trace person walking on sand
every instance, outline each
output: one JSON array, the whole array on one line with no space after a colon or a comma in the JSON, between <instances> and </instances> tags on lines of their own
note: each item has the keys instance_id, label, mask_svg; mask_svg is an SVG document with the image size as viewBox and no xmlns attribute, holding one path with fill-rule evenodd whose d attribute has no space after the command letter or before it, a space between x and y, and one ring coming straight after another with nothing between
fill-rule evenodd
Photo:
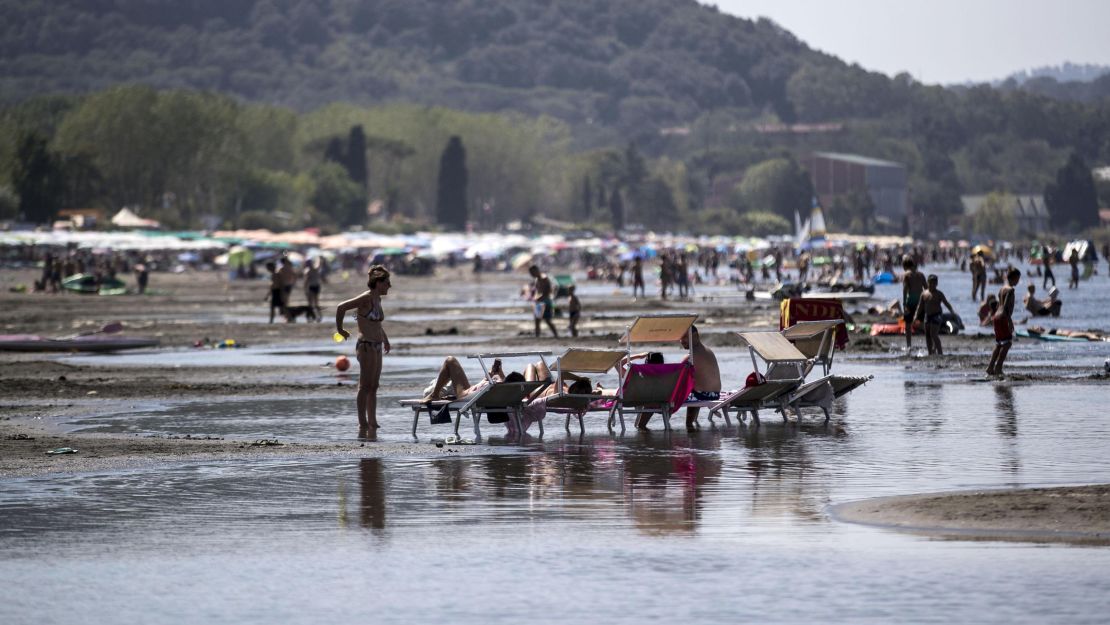
<instances>
[{"instance_id":1,"label":"person walking on sand","mask_svg":"<svg viewBox=\"0 0 1110 625\"><path fill-rule=\"evenodd\" d=\"M934 274L928 275L927 284L928 288L922 294L914 319L920 319L924 323L927 349L930 355L944 355L939 335L943 320L942 305L947 307L950 313L956 315L955 311L943 292L938 289L938 277Z\"/></svg>"},{"instance_id":2,"label":"person walking on sand","mask_svg":"<svg viewBox=\"0 0 1110 625\"><path fill-rule=\"evenodd\" d=\"M540 328L541 320L546 323L552 332L554 338L558 338L557 331L553 323L553 301L552 297L553 289L552 283L549 277L540 271L539 266L533 265L529 269L529 273L533 278L532 291L534 319L534 331L537 339L540 335Z\"/></svg>"},{"instance_id":3,"label":"person walking on sand","mask_svg":"<svg viewBox=\"0 0 1110 625\"><path fill-rule=\"evenodd\" d=\"M637 255L633 260L632 273L632 283L634 300L637 296L637 290L639 290L641 297L646 297L643 269L643 265L641 257Z\"/></svg>"},{"instance_id":4,"label":"person walking on sand","mask_svg":"<svg viewBox=\"0 0 1110 625\"><path fill-rule=\"evenodd\" d=\"M1077 249L1073 248L1069 256L1068 261L1071 268L1070 277L1068 288L1071 289L1078 289L1080 276L1079 269L1080 257Z\"/></svg>"},{"instance_id":5,"label":"person walking on sand","mask_svg":"<svg viewBox=\"0 0 1110 625\"><path fill-rule=\"evenodd\" d=\"M275 263L271 261L265 265L270 274L270 280L269 291L264 301L269 301L270 305L270 313L269 323L273 324L275 316L275 311L288 318L286 314L284 291L281 277L277 271L277 267Z\"/></svg>"},{"instance_id":6,"label":"person walking on sand","mask_svg":"<svg viewBox=\"0 0 1110 625\"><path fill-rule=\"evenodd\" d=\"M336 332L346 340L351 335L343 327L345 313L353 308L356 312L358 335L356 346L356 355L360 368L356 405L360 436L367 436L379 427L376 414L377 396L382 368L383 355L390 353L390 344L382 323L386 319L380 298L387 295L391 285L389 272L383 265L372 265L368 272L368 290L357 296L339 304L336 309Z\"/></svg>"},{"instance_id":7,"label":"person walking on sand","mask_svg":"<svg viewBox=\"0 0 1110 625\"><path fill-rule=\"evenodd\" d=\"M572 285L568 287L569 300L568 298L568 307L569 325L568 330L573 337L578 337L578 331L577 326L580 318L581 306L579 299L576 294L576 287Z\"/></svg>"},{"instance_id":8,"label":"person walking on sand","mask_svg":"<svg viewBox=\"0 0 1110 625\"><path fill-rule=\"evenodd\" d=\"M1004 363L1013 339L1014 327L1012 317L1015 305L1015 288L1021 277L1021 272L1016 268L1011 268L1006 275L1007 283L1000 290L998 296L999 304L993 318L993 325L996 344L987 369L987 375L993 375L1002 376Z\"/></svg>"},{"instance_id":9,"label":"person walking on sand","mask_svg":"<svg viewBox=\"0 0 1110 625\"><path fill-rule=\"evenodd\" d=\"M914 317L922 294L927 286L925 276L916 269L916 264L912 258L907 255L903 258L902 266L905 272L903 276L903 294L902 307L905 329L906 347L908 351L912 346L912 338Z\"/></svg>"},{"instance_id":10,"label":"person walking on sand","mask_svg":"<svg viewBox=\"0 0 1110 625\"><path fill-rule=\"evenodd\" d=\"M303 274L305 293L308 306L312 310L315 315L317 323L322 321L322 311L319 304L319 299L322 281L320 269L320 259L316 258L306 262Z\"/></svg>"}]
</instances>

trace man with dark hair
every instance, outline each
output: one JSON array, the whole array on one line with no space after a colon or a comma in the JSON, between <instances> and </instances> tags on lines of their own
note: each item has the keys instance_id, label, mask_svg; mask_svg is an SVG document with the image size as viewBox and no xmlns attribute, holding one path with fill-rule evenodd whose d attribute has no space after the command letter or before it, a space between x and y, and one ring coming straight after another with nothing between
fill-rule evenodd
<instances>
[{"instance_id":1,"label":"man with dark hair","mask_svg":"<svg viewBox=\"0 0 1110 625\"><path fill-rule=\"evenodd\" d=\"M925 275L918 271L916 262L907 254L903 259L902 266L905 272L903 276L903 299L902 304L903 318L905 325L906 349L912 348L912 337L914 321L914 317L922 295L927 285Z\"/></svg>"},{"instance_id":2,"label":"man with dark hair","mask_svg":"<svg viewBox=\"0 0 1110 625\"><path fill-rule=\"evenodd\" d=\"M998 297L999 305L993 317L993 324L996 343L987 371L988 375L1003 375L1003 366L1012 342L1014 330L1012 318L1016 300L1015 289L1021 277L1021 272L1016 268L1011 268L1007 274L1007 284L1000 289Z\"/></svg>"}]
</instances>

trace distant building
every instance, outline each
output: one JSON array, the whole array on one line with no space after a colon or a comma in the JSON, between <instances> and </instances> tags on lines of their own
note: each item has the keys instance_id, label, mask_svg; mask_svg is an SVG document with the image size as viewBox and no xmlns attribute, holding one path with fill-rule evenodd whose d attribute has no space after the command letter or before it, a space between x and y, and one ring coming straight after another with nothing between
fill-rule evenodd
<instances>
[{"instance_id":1,"label":"distant building","mask_svg":"<svg viewBox=\"0 0 1110 625\"><path fill-rule=\"evenodd\" d=\"M908 222L909 214L909 203L906 167L899 163L850 154L815 152L805 162L815 190L823 206L831 206L837 196L859 193L868 193L875 207L877 220L901 231Z\"/></svg>"},{"instance_id":2,"label":"distant building","mask_svg":"<svg viewBox=\"0 0 1110 625\"><path fill-rule=\"evenodd\" d=\"M1048 232L1050 217L1042 195L1012 195L1006 194L1009 203L1007 209L1013 214L1020 233L1028 235L1035 235ZM969 217L974 215L987 199L988 195L967 195L961 197L965 215Z\"/></svg>"}]
</instances>

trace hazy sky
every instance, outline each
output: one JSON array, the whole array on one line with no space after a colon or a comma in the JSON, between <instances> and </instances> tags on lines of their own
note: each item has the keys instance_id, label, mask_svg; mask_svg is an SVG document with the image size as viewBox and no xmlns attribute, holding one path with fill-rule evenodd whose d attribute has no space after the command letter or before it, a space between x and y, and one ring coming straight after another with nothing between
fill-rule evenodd
<instances>
[{"instance_id":1,"label":"hazy sky","mask_svg":"<svg viewBox=\"0 0 1110 625\"><path fill-rule=\"evenodd\" d=\"M1110 0L701 0L706 4L715 4L721 11L747 18L766 15L813 48L891 75L905 70L923 83L952 83L1001 79L1016 71L1068 62L1110 65Z\"/></svg>"}]
</instances>

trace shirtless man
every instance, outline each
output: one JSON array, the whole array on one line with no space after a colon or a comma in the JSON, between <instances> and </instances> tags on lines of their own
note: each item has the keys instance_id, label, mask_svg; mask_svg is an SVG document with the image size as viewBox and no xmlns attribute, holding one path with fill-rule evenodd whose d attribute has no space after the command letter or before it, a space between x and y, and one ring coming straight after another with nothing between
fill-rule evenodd
<instances>
[{"instance_id":1,"label":"shirtless man","mask_svg":"<svg viewBox=\"0 0 1110 625\"><path fill-rule=\"evenodd\" d=\"M927 285L925 275L916 269L916 264L911 257L907 256L903 259L902 266L905 271L903 278L903 300L902 304L905 327L906 346L907 350L912 346L912 338L914 317L922 295Z\"/></svg>"},{"instance_id":2,"label":"shirtless man","mask_svg":"<svg viewBox=\"0 0 1110 625\"><path fill-rule=\"evenodd\" d=\"M552 320L554 307L552 298L553 288L550 278L539 269L535 264L529 268L529 273L534 279L532 287L534 312L535 333L536 338L540 336L540 325L541 319L545 322L552 332L554 338L559 338Z\"/></svg>"},{"instance_id":3,"label":"shirtless man","mask_svg":"<svg viewBox=\"0 0 1110 625\"><path fill-rule=\"evenodd\" d=\"M972 256L972 260L969 267L972 279L972 301L975 302L985 297L986 283L986 267L981 253L977 252Z\"/></svg>"},{"instance_id":4,"label":"shirtless man","mask_svg":"<svg viewBox=\"0 0 1110 625\"><path fill-rule=\"evenodd\" d=\"M719 401L721 388L721 377L718 363L714 353L702 343L696 326L691 326L689 335L692 339L692 349L694 368L694 389L686 401ZM688 407L686 418L687 431L692 432L698 429L699 407ZM690 343L687 336L683 336L681 343L684 349L690 349ZM684 361L689 360L691 356L687 356Z\"/></svg>"},{"instance_id":5,"label":"shirtless man","mask_svg":"<svg viewBox=\"0 0 1110 625\"><path fill-rule=\"evenodd\" d=\"M956 314L952 306L942 291L937 288L938 280L937 275L929 275L927 281L928 289L922 295L914 319L919 319L923 321L925 329L927 349L930 355L944 355L939 337L942 320L942 305L947 307L950 313Z\"/></svg>"},{"instance_id":6,"label":"shirtless man","mask_svg":"<svg viewBox=\"0 0 1110 625\"><path fill-rule=\"evenodd\" d=\"M998 297L999 305L993 317L993 324L996 343L987 371L987 375L1003 375L1003 365L1013 340L1013 324L1012 317L1015 305L1015 287L1021 279L1021 272L1016 268L1011 268L1007 274L1007 284L1000 289Z\"/></svg>"},{"instance_id":7,"label":"shirtless man","mask_svg":"<svg viewBox=\"0 0 1110 625\"><path fill-rule=\"evenodd\" d=\"M638 256L636 256L633 261L632 272L633 297L636 298L637 290L639 290L641 297L646 297L645 284L644 280L642 259Z\"/></svg>"}]
</instances>

